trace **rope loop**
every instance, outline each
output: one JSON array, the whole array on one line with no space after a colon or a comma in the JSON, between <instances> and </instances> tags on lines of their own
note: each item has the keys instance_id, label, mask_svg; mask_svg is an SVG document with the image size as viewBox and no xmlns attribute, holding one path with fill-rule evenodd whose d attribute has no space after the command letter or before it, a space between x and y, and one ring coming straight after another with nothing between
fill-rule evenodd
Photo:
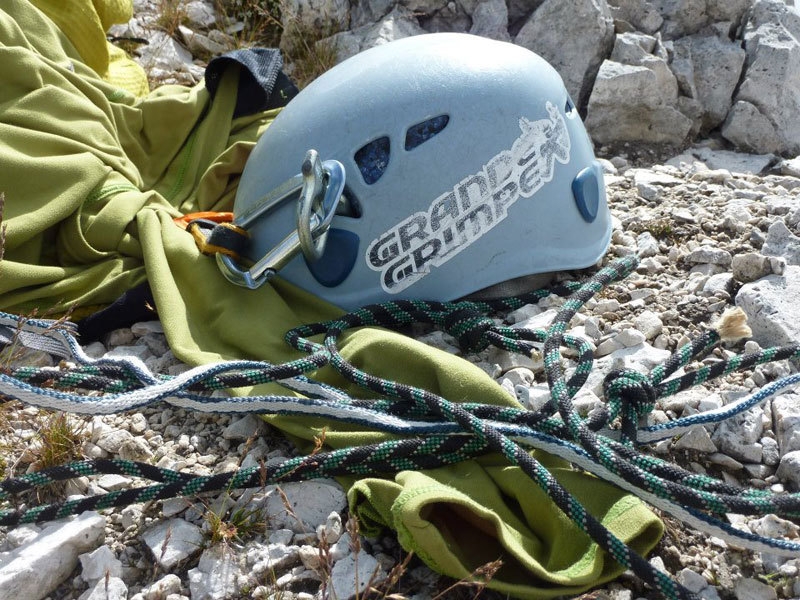
<instances>
[{"instance_id":1,"label":"rope loop","mask_svg":"<svg viewBox=\"0 0 800 600\"><path fill-rule=\"evenodd\" d=\"M696 600L696 596L653 566L614 535L561 486L530 449L546 451L615 484L698 529L753 550L795 556L800 544L741 532L719 518L726 513L790 516L800 513L800 494L778 494L739 488L638 451L634 446L673 437L698 425L718 422L763 402L782 389L800 383L800 372L773 382L750 397L704 415L694 415L639 429L639 420L653 410L656 400L724 375L780 360L800 358L800 344L766 349L674 373L708 353L723 338L740 336L744 331L740 314L724 316L721 324L677 349L669 359L644 374L629 368L609 372L602 385L607 404L584 420L574 407L573 396L586 382L593 365L592 347L565 333L572 318L600 289L632 273L639 259L631 254L602 269L583 284L563 288L572 293L546 331L495 326L491 311L516 309L543 296L527 296L487 302L450 302L398 301L363 308L330 321L302 325L287 333L286 340L306 356L278 365L253 361L233 361L197 367L177 376L154 375L138 358L90 359L60 322L31 320L0 313L0 345L16 341L39 350L43 339L50 353L78 363L58 369L21 368L0 374L0 402L11 396L33 406L89 414L121 412L163 401L177 407L208 412L285 414L326 418L391 434L394 438L374 445L356 446L294 458L266 468L253 467L209 476L190 475L130 461L98 460L60 466L0 482L0 526L57 519L80 512L205 492L340 475L359 477L411 469L430 469L497 452L522 469L579 528L612 557L671 600ZM416 322L433 324L452 335L466 352L477 352L492 344L511 352L528 353L534 342L541 343L551 400L539 411L482 404L473 399L457 403L430 391L371 375L348 362L339 352L336 341L345 330L366 325L397 326ZM157 483L51 505L5 510L11 495L57 481L105 473L128 475ZM344 391L305 376L328 364L346 380L374 393L364 400L352 398ZM277 382L299 395L288 396L218 397L207 392ZM561 346L577 350L575 372L568 379L561 364ZM620 443L604 427L620 418ZM58 389L104 392L99 396ZM324 345L308 338L324 333Z\"/></svg>"},{"instance_id":2,"label":"rope loop","mask_svg":"<svg viewBox=\"0 0 800 600\"><path fill-rule=\"evenodd\" d=\"M472 353L480 351L488 347L491 343L485 334L495 327L495 322L474 307L468 306L449 313L443 319L443 329L455 338L463 351Z\"/></svg>"}]
</instances>

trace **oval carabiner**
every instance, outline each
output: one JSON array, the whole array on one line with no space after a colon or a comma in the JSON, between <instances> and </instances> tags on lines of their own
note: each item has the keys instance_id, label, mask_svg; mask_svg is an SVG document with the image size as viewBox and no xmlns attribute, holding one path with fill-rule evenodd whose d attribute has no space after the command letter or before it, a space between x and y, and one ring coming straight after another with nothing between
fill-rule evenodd
<instances>
[{"instance_id":1,"label":"oval carabiner","mask_svg":"<svg viewBox=\"0 0 800 600\"><path fill-rule=\"evenodd\" d=\"M344 172L336 173L335 165L327 165L334 168L325 171L316 151L312 149L307 152L302 167L303 185L300 199L297 205L297 230L302 251L306 259L313 262L321 258L324 252L328 231L344 188Z\"/></svg>"}]
</instances>

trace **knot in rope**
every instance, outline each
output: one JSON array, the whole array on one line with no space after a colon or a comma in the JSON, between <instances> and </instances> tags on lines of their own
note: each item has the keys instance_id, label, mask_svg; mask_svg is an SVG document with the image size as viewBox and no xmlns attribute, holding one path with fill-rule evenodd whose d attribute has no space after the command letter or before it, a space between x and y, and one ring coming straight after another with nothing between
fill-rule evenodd
<instances>
[{"instance_id":1,"label":"knot in rope","mask_svg":"<svg viewBox=\"0 0 800 600\"><path fill-rule=\"evenodd\" d=\"M625 369L612 370L606 376L603 383L604 394L609 410L609 421L613 421L616 417L621 415L623 419L623 435L625 432L625 420L631 420L635 429L639 417L646 415L654 409L657 396L656 391L648 376L633 369Z\"/></svg>"},{"instance_id":2,"label":"knot in rope","mask_svg":"<svg viewBox=\"0 0 800 600\"><path fill-rule=\"evenodd\" d=\"M478 352L488 347L490 343L485 334L496 326L494 321L473 307L466 307L454 311L446 315L443 321L443 329L455 338L463 351L467 352Z\"/></svg>"}]
</instances>

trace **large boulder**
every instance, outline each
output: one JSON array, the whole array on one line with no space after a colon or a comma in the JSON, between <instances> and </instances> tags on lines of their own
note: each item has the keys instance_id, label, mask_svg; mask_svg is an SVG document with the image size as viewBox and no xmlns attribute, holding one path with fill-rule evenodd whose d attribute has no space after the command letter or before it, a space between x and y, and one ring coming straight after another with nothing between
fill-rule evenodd
<instances>
[{"instance_id":1,"label":"large boulder","mask_svg":"<svg viewBox=\"0 0 800 600\"><path fill-rule=\"evenodd\" d=\"M486 0L476 6L471 14L472 20L472 25L469 31L471 34L498 40L503 41L510 41L511 39L508 33L508 11L505 0Z\"/></svg>"},{"instance_id":2,"label":"large boulder","mask_svg":"<svg viewBox=\"0 0 800 600\"><path fill-rule=\"evenodd\" d=\"M745 77L740 86L736 98L737 102L747 102L750 106L740 105L723 130L723 135L735 144L748 144L751 151L768 152L776 151L785 155L800 155L800 40L800 14L780 0L755 0L747 18L744 35L744 41L747 57ZM770 145L774 141L771 135L745 137L750 120L761 132L767 129L765 120L772 125L777 141L777 148L756 146L761 143Z\"/></svg>"},{"instance_id":3,"label":"large boulder","mask_svg":"<svg viewBox=\"0 0 800 600\"><path fill-rule=\"evenodd\" d=\"M593 140L601 144L644 141L662 144L677 145L682 144L692 130L693 122L678 109L678 81L666 63L666 53L655 38L641 34L626 33L617 36L611 58L603 63L597 76L589 102L586 125Z\"/></svg>"},{"instance_id":4,"label":"large boulder","mask_svg":"<svg viewBox=\"0 0 800 600\"><path fill-rule=\"evenodd\" d=\"M507 6L509 22L511 24L528 18L541 4L545 0L507 0ZM462 0L462 3L466 1L468 0ZM476 2L480 0L471 0Z\"/></svg>"},{"instance_id":5,"label":"large boulder","mask_svg":"<svg viewBox=\"0 0 800 600\"><path fill-rule=\"evenodd\" d=\"M721 130L722 135L739 149L753 153L771 153L778 152L782 145L781 140L773 124L768 117L761 112L757 107L749 102L738 100L731 109Z\"/></svg>"},{"instance_id":6,"label":"large boulder","mask_svg":"<svg viewBox=\"0 0 800 600\"><path fill-rule=\"evenodd\" d=\"M418 19L420 25L426 32L468 32L472 23L470 16L478 4L475 0L461 0L459 2L443 0L402 0L401 5L409 9Z\"/></svg>"},{"instance_id":7,"label":"large boulder","mask_svg":"<svg viewBox=\"0 0 800 600\"><path fill-rule=\"evenodd\" d=\"M281 12L282 16L282 34L280 44L281 49L285 52L293 52L298 45L306 43L304 39L310 36L312 32L323 32L329 35L341 31L347 30L350 26L350 4L348 0L285 0L284 6Z\"/></svg>"},{"instance_id":8,"label":"large boulder","mask_svg":"<svg viewBox=\"0 0 800 600\"><path fill-rule=\"evenodd\" d=\"M721 22L726 21L736 24L740 23L746 11L751 5L753 0L706 0L706 8L709 18L713 21Z\"/></svg>"},{"instance_id":9,"label":"large boulder","mask_svg":"<svg viewBox=\"0 0 800 600\"><path fill-rule=\"evenodd\" d=\"M595 76L603 61L609 55L614 43L614 23L606 0L545 0L526 22L516 36L515 43L531 50L543 57L560 73L570 94L581 110L588 102Z\"/></svg>"},{"instance_id":10,"label":"large boulder","mask_svg":"<svg viewBox=\"0 0 800 600\"><path fill-rule=\"evenodd\" d=\"M648 34L652 34L658 31L664 20L656 7L646 0L608 0L610 10L613 17L617 22L622 24L625 29L633 29Z\"/></svg>"},{"instance_id":11,"label":"large boulder","mask_svg":"<svg viewBox=\"0 0 800 600\"><path fill-rule=\"evenodd\" d=\"M373 46L407 36L440 31L462 32L516 43L537 53L554 66L561 75L595 142L613 145L623 143L680 146L705 136L720 134L736 150L756 154L800 155L800 11L786 0L286 0L283 47L291 65L291 41L325 38L318 45L331 44L336 63ZM304 29L319 34L308 38L290 34Z\"/></svg>"},{"instance_id":12,"label":"large boulder","mask_svg":"<svg viewBox=\"0 0 800 600\"><path fill-rule=\"evenodd\" d=\"M692 121L660 96L659 80L655 71L645 66L627 65L608 60L604 62L598 74L589 104L586 125L594 141L603 144L640 141L673 145L679 145L684 142L692 127Z\"/></svg>"},{"instance_id":13,"label":"large boulder","mask_svg":"<svg viewBox=\"0 0 800 600\"><path fill-rule=\"evenodd\" d=\"M665 39L674 39L698 32L709 23L710 19L707 11L706 0L652 0L651 4L658 10L664 20L660 32Z\"/></svg>"},{"instance_id":14,"label":"large boulder","mask_svg":"<svg viewBox=\"0 0 800 600\"><path fill-rule=\"evenodd\" d=\"M706 133L720 125L725 119L730 108L733 94L740 79L745 59L745 52L740 42L732 41L708 34L695 34L675 41L672 68L680 83L681 93L698 101L702 111L701 120L699 129L701 133Z\"/></svg>"},{"instance_id":15,"label":"large boulder","mask_svg":"<svg viewBox=\"0 0 800 600\"><path fill-rule=\"evenodd\" d=\"M352 4L350 13L351 17L351 28L354 29L366 25L370 25L379 21L391 11L395 4L394 0L359 0Z\"/></svg>"},{"instance_id":16,"label":"large boulder","mask_svg":"<svg viewBox=\"0 0 800 600\"><path fill-rule=\"evenodd\" d=\"M325 42L330 44L335 49L337 62L340 62L364 50L395 40L426 33L418 24L416 19L410 11L399 6L375 24L367 24L350 31L345 31L326 38Z\"/></svg>"}]
</instances>

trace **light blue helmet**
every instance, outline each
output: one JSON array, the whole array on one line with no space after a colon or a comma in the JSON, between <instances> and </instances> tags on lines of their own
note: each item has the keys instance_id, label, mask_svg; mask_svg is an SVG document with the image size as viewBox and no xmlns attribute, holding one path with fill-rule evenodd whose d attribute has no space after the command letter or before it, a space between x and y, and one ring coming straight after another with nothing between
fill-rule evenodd
<instances>
[{"instance_id":1,"label":"light blue helmet","mask_svg":"<svg viewBox=\"0 0 800 600\"><path fill-rule=\"evenodd\" d=\"M254 287L275 273L317 295L347 309L391 299L453 300L517 277L594 265L608 248L611 228L602 174L584 126L557 72L535 53L515 45L464 34L440 33L408 38L378 46L346 60L314 81L283 109L254 148L242 176L235 201L234 222L250 234L244 255L257 264L249 270L230 257L217 255L224 274L233 282Z\"/></svg>"}]
</instances>

